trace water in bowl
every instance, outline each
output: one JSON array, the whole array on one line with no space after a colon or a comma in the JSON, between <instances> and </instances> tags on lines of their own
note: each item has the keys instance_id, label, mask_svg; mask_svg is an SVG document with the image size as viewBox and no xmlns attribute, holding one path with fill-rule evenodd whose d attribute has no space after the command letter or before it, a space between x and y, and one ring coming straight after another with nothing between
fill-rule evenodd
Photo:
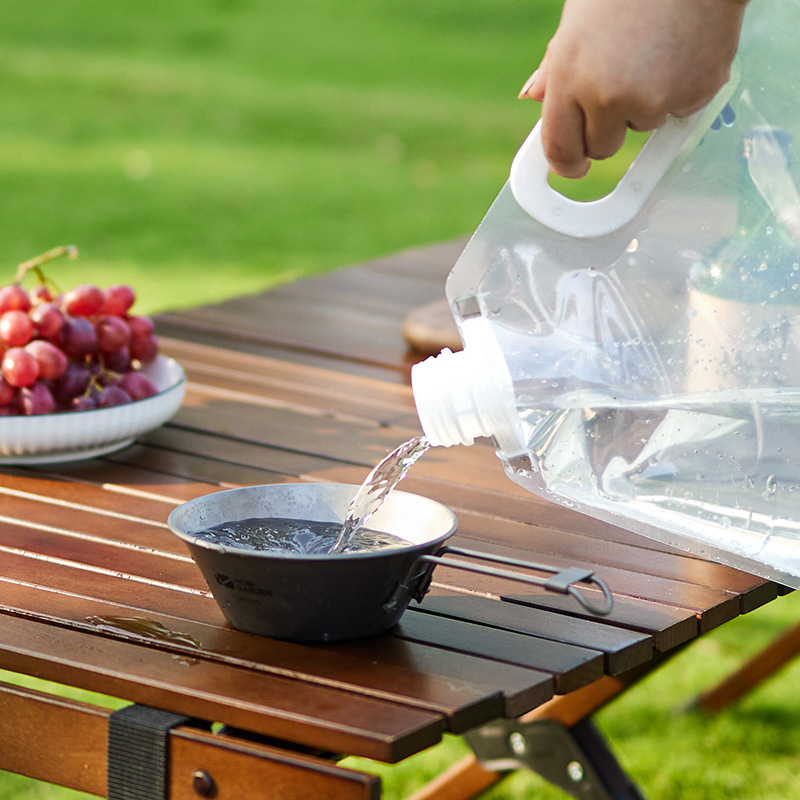
<instances>
[{"instance_id":1,"label":"water in bowl","mask_svg":"<svg viewBox=\"0 0 800 800\"><path fill-rule=\"evenodd\" d=\"M259 552L279 552L300 555L330 553L341 532L341 523L322 522L290 518L252 518L222 523L192 534L198 538L228 547ZM408 546L408 541L394 535L361 527L352 537L341 553L352 553Z\"/></svg>"}]
</instances>

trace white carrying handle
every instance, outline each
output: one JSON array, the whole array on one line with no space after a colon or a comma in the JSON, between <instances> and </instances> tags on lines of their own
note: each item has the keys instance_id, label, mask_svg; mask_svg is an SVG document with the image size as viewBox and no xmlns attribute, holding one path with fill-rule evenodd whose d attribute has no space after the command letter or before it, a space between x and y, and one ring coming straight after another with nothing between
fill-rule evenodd
<instances>
[{"instance_id":1,"label":"white carrying handle","mask_svg":"<svg viewBox=\"0 0 800 800\"><path fill-rule=\"evenodd\" d=\"M510 186L515 199L524 211L538 222L559 233L578 238L598 237L615 232L634 219L691 136L695 134L695 145L717 117L727 102L738 82L738 69L732 68L732 77L706 107L687 117L671 117L651 134L629 168L612 191L600 199L589 201L574 201L555 190L548 182L550 167L545 155L541 137L541 121L537 123L513 159L510 172Z\"/></svg>"}]
</instances>

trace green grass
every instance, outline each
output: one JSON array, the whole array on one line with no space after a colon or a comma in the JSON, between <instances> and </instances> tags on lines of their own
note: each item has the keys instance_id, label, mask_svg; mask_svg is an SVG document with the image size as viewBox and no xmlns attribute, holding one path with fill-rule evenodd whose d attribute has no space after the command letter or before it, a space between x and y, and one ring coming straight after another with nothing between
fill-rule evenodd
<instances>
[{"instance_id":1,"label":"green grass","mask_svg":"<svg viewBox=\"0 0 800 800\"><path fill-rule=\"evenodd\" d=\"M554 0L295 0L285 3L250 0L147 0L112 4L101 0L37 0L5 4L0 32L0 284L12 280L18 263L59 244L77 244L82 254L76 262L60 261L49 270L60 284L130 282L140 290L139 310L150 312L201 304L406 248L466 235L475 228L507 176L510 160L536 119L537 106L515 99L519 87L537 65L560 12ZM753 800L792 796L800 743L796 664L717 718L681 712L682 704L799 616L797 599L781 599L703 639L601 713L599 719L622 760L650 798ZM460 740L452 739L396 768L351 761L383 774L387 800L400 799L465 751ZM81 795L13 776L0 776L0 797L12 800L73 800ZM532 776L519 774L500 784L487 798L563 797ZM606 190L621 165L600 163L572 194L591 198Z\"/></svg>"},{"instance_id":2,"label":"green grass","mask_svg":"<svg viewBox=\"0 0 800 800\"><path fill-rule=\"evenodd\" d=\"M192 305L416 245L462 235L474 228L505 177L510 158L535 118L536 107L516 100L515 93L542 53L544 36L536 20L547 3L513 2L304 1L282 4L237 0L150 0L120 5L94 0L47 0L5 9L0 41L0 178L4 237L0 241L0 263L12 265L52 246L73 242L83 251L77 272L61 272L68 283L74 274L113 275L137 282L147 309Z\"/></svg>"},{"instance_id":3,"label":"green grass","mask_svg":"<svg viewBox=\"0 0 800 800\"><path fill-rule=\"evenodd\" d=\"M0 210L4 232L0 244L0 275L12 276L14 265L57 244L76 244L82 252L78 265L60 266L55 274L66 286L79 278L126 280L138 286L144 311L195 305L413 246L464 235L473 230L505 179L511 157L535 121L537 105L516 100L516 91L540 59L558 11L549 0L300 0L284 4L237 0L145 0L115 5L99 0L43 0L29 4L7 4L0 36ZM603 183L603 168L592 181Z\"/></svg>"}]
</instances>

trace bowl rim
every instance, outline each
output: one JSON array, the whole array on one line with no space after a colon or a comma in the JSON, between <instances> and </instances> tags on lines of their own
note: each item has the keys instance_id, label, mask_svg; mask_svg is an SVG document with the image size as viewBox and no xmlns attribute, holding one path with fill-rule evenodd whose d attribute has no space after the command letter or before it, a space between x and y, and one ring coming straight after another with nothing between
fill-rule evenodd
<instances>
[{"instance_id":1,"label":"bowl rim","mask_svg":"<svg viewBox=\"0 0 800 800\"><path fill-rule=\"evenodd\" d=\"M364 560L383 558L401 553L408 554L435 549L455 533L458 526L457 516L449 507L438 501L417 493L393 489L383 501L392 503L401 502L407 497L413 497L414 501L435 506L450 516L450 524L446 532L420 542L411 542L403 546L345 553L298 553L254 550L215 543L178 528L175 521L177 516L192 504L207 500L216 495L249 492L278 491L282 488L302 486L307 487L322 487L352 490L352 495L361 485L335 482L301 482L253 485L221 490L198 496L176 506L170 513L167 520L170 530L188 545L190 550L194 547L214 555L289 561L297 563L308 561L339 562L349 560ZM329 522L341 523L338 519Z\"/></svg>"}]
</instances>

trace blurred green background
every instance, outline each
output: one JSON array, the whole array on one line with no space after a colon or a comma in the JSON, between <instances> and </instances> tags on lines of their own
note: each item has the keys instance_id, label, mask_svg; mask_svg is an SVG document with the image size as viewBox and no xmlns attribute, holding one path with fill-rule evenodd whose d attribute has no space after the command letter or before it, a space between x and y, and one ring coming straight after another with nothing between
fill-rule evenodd
<instances>
[{"instance_id":1,"label":"blurred green background","mask_svg":"<svg viewBox=\"0 0 800 800\"><path fill-rule=\"evenodd\" d=\"M537 104L515 99L520 86L538 64L561 10L557 0L225 0L139 0L122 4L97 0L4 0L0 38L0 284L12 281L18 263L57 245L77 244L81 258L55 262L48 270L59 284L130 282L140 291L139 311L148 312L202 304L403 249L467 235L473 231L506 178L511 159L537 118ZM766 800L794 796L800 752L800 701L795 690L799 668L794 664L734 707L711 719L682 711L685 703L798 618L798 599L790 596L736 621L699 642L600 714L600 723L646 796L663 800ZM465 752L459 740L451 740L399 767L350 762L382 773L387 800L397 800ZM0 776L0 797L12 800L64 800L83 796L13 776ZM492 799L565 797L534 776L519 774L486 795ZM596 165L572 196L594 196L606 189L631 155L627 151L620 160Z\"/></svg>"},{"instance_id":2,"label":"blurred green background","mask_svg":"<svg viewBox=\"0 0 800 800\"><path fill-rule=\"evenodd\" d=\"M16 264L56 245L77 244L82 254L77 265L60 264L54 278L101 275L135 284L148 310L196 304L413 246L471 233L505 179L512 156L537 117L537 105L515 98L521 85L537 65L560 9L546 0L299 0L289 3L242 0L142 0L129 4L96 0L32 0L28 4L4 2L0 35L0 180L2 187L0 262L10 281Z\"/></svg>"}]
</instances>

